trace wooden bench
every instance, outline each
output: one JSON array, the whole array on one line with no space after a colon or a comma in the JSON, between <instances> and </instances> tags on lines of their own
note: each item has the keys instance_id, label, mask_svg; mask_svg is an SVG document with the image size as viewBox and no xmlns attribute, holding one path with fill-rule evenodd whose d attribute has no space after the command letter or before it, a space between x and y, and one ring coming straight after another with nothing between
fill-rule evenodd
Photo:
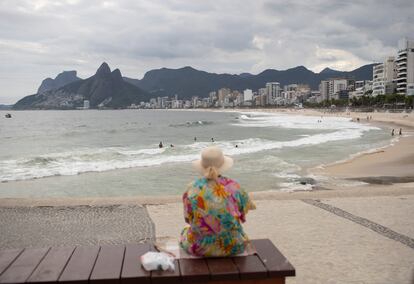
<instances>
[{"instance_id":1,"label":"wooden bench","mask_svg":"<svg viewBox=\"0 0 414 284\"><path fill-rule=\"evenodd\" d=\"M295 269L271 242L269 239L252 240L258 254L241 257L193 259L180 259L175 261L175 272L161 271L148 272L143 269L140 262L140 256L146 252L154 249L151 244L110 245L86 247L61 247L26 249L12 249L0 251L0 283L51 283L84 284L92 283L107 284L170 283L285 283L285 277L295 276Z\"/></svg>"}]
</instances>

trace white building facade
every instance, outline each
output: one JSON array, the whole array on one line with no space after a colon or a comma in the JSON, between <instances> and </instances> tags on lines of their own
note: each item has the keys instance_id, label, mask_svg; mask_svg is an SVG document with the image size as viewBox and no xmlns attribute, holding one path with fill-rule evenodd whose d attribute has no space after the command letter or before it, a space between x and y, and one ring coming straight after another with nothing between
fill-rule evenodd
<instances>
[{"instance_id":1,"label":"white building facade","mask_svg":"<svg viewBox=\"0 0 414 284\"><path fill-rule=\"evenodd\" d=\"M396 61L397 72L396 81L397 94L408 95L414 95L414 40L403 39L398 42L398 55Z\"/></svg>"},{"instance_id":2,"label":"white building facade","mask_svg":"<svg viewBox=\"0 0 414 284\"><path fill-rule=\"evenodd\" d=\"M322 98L322 100L326 100L330 99L329 96L329 81L327 80L322 80L319 86L319 89L320 95Z\"/></svg>"},{"instance_id":3,"label":"white building facade","mask_svg":"<svg viewBox=\"0 0 414 284\"><path fill-rule=\"evenodd\" d=\"M253 93L251 89L245 89L243 92L244 97L244 101L252 101L253 97Z\"/></svg>"},{"instance_id":4,"label":"white building facade","mask_svg":"<svg viewBox=\"0 0 414 284\"><path fill-rule=\"evenodd\" d=\"M275 105L281 97L281 90L280 83L276 82L269 82L267 83L266 84L266 104L271 105Z\"/></svg>"},{"instance_id":5,"label":"white building facade","mask_svg":"<svg viewBox=\"0 0 414 284\"><path fill-rule=\"evenodd\" d=\"M373 67L373 79L372 96L391 94L394 92L395 84L394 82L397 76L396 62L394 57L388 57L384 62Z\"/></svg>"}]
</instances>

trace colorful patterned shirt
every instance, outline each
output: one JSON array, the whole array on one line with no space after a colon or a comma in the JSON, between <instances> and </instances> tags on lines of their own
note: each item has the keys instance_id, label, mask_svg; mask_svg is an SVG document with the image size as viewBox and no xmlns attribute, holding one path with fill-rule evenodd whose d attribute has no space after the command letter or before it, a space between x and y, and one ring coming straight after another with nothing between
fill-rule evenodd
<instances>
[{"instance_id":1,"label":"colorful patterned shirt","mask_svg":"<svg viewBox=\"0 0 414 284\"><path fill-rule=\"evenodd\" d=\"M248 194L242 189L238 183L231 179L221 176L216 180L209 181L205 178L201 178L190 184L183 196L184 214L185 220L189 225L184 228L181 234L180 244L183 249L192 255L210 257L235 255L243 252L248 242L248 238L241 225L245 220L250 202Z\"/></svg>"}]
</instances>

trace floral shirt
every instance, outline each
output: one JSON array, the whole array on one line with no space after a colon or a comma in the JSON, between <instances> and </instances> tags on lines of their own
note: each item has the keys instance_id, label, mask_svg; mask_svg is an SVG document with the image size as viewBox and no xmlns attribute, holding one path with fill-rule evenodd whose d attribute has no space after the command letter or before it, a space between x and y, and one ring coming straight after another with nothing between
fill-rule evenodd
<instances>
[{"instance_id":1,"label":"floral shirt","mask_svg":"<svg viewBox=\"0 0 414 284\"><path fill-rule=\"evenodd\" d=\"M248 239L242 228L241 223L245 222L246 215L250 203L248 194L242 189L238 183L231 179L221 176L216 180L209 181L205 178L201 178L190 184L188 190L183 194L184 214L185 220L189 225L184 228L181 234L180 244L182 248L191 254L198 256L211 256L209 257L235 255L243 252L247 243Z\"/></svg>"}]
</instances>

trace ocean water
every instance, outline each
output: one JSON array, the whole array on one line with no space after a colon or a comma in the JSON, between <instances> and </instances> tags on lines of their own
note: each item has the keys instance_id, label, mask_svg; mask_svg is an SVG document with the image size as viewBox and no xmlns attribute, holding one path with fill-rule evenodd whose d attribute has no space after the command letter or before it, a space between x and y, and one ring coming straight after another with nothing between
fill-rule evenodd
<instances>
[{"instance_id":1,"label":"ocean water","mask_svg":"<svg viewBox=\"0 0 414 284\"><path fill-rule=\"evenodd\" d=\"M12 119L3 118L5 113L1 112L0 127L0 197L56 197L166 195L181 194L188 183L198 175L191 169L191 161L197 159L204 147L214 144L220 146L226 154L234 158L236 165L226 174L236 179L249 191L280 190L310 190L309 186L301 186L298 179L308 176L307 169L345 159L356 153L390 144L389 131L361 123L351 122L349 118L329 117L316 117L270 113L151 110L88 110L84 111L12 111ZM166 147L158 148L160 140Z\"/></svg>"}]
</instances>

